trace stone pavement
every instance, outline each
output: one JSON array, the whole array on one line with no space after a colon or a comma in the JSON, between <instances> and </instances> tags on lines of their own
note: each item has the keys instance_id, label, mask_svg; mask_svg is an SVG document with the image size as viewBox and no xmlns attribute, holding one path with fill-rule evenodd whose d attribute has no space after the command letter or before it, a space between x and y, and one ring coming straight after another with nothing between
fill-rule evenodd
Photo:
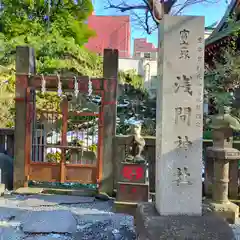
<instances>
[{"instance_id":1,"label":"stone pavement","mask_svg":"<svg viewBox=\"0 0 240 240\"><path fill-rule=\"evenodd\" d=\"M54 240L58 239L65 240L91 240L89 239L132 240L136 239L133 221L133 217L122 214L116 214L112 212L112 201L99 201L92 197L44 195L27 196L13 195L7 195L7 196L0 198L0 240Z\"/></svg>"},{"instance_id":2,"label":"stone pavement","mask_svg":"<svg viewBox=\"0 0 240 240\"><path fill-rule=\"evenodd\" d=\"M65 196L59 195L32 195L28 196L14 195L8 195L4 197L0 197L0 240L59 240L91 240L96 239L101 240L105 239L114 240L132 240L136 239L135 231L133 221L133 217L122 214L115 214L112 209L113 201L99 201L92 197ZM240 221L232 226L236 239L240 239Z\"/></svg>"}]
</instances>

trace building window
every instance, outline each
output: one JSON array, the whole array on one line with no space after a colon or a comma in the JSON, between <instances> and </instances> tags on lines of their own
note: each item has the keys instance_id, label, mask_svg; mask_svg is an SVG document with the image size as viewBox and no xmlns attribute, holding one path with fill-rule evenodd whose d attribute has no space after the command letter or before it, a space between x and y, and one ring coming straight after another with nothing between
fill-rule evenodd
<instances>
[{"instance_id":1,"label":"building window","mask_svg":"<svg viewBox=\"0 0 240 240\"><path fill-rule=\"evenodd\" d=\"M151 58L151 54L148 52L146 53L144 53L144 58L149 59Z\"/></svg>"},{"instance_id":2,"label":"building window","mask_svg":"<svg viewBox=\"0 0 240 240\"><path fill-rule=\"evenodd\" d=\"M157 80L157 76L152 76L151 81L151 88L155 89L154 88L156 87Z\"/></svg>"}]
</instances>

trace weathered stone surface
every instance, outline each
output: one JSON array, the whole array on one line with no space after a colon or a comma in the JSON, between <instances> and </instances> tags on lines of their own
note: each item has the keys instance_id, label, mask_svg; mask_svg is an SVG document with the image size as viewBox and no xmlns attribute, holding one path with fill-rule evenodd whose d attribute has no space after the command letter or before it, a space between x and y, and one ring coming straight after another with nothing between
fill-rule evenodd
<instances>
[{"instance_id":1,"label":"weathered stone surface","mask_svg":"<svg viewBox=\"0 0 240 240\"><path fill-rule=\"evenodd\" d=\"M114 228L114 224L113 219L105 219L98 221L96 221L91 223L87 223L81 226L79 226L79 231L72 236L76 237L73 239L100 239L105 239L114 240L121 239L132 240L136 239L136 235L133 228L130 227L126 225L121 225L116 228L116 225Z\"/></svg>"},{"instance_id":2,"label":"weathered stone surface","mask_svg":"<svg viewBox=\"0 0 240 240\"><path fill-rule=\"evenodd\" d=\"M117 189L117 195L116 200L122 202L147 202L149 199L149 184L147 183L139 183L131 182L133 183L127 182L118 182Z\"/></svg>"},{"instance_id":3,"label":"weathered stone surface","mask_svg":"<svg viewBox=\"0 0 240 240\"><path fill-rule=\"evenodd\" d=\"M180 216L160 216L156 210L153 203L143 203L138 205L136 216L136 229L139 240L161 240L159 239L168 240L181 240L186 239L203 240L233 240L234 236L233 232L229 225L222 219L212 213L205 214L202 216L188 216L184 215Z\"/></svg>"},{"instance_id":4,"label":"weathered stone surface","mask_svg":"<svg viewBox=\"0 0 240 240\"><path fill-rule=\"evenodd\" d=\"M239 159L240 153L240 151L238 149L232 148L222 148L216 147L212 146L214 147L208 147L207 150L207 157L213 158L221 161L225 159L228 160L235 160Z\"/></svg>"},{"instance_id":5,"label":"weathered stone surface","mask_svg":"<svg viewBox=\"0 0 240 240\"><path fill-rule=\"evenodd\" d=\"M67 211L59 210L57 211L41 211L31 212L27 217L22 225L22 228L23 232L28 233L72 233L76 232L77 228L76 220L75 219L70 211Z\"/></svg>"},{"instance_id":6,"label":"weathered stone surface","mask_svg":"<svg viewBox=\"0 0 240 240\"><path fill-rule=\"evenodd\" d=\"M3 240L20 240L24 239L25 236L26 238L25 234L12 228L6 227L0 227L0 239Z\"/></svg>"},{"instance_id":7,"label":"weathered stone surface","mask_svg":"<svg viewBox=\"0 0 240 240\"><path fill-rule=\"evenodd\" d=\"M75 239L85 239L87 236L88 238L89 239L113 239L114 236L113 236L112 232L107 229L110 228L111 230L111 226L112 224L110 219L106 219L108 220L98 221L94 223L88 224L87 224L84 226L82 226L81 231L75 233L74 235Z\"/></svg>"},{"instance_id":8,"label":"weathered stone surface","mask_svg":"<svg viewBox=\"0 0 240 240\"><path fill-rule=\"evenodd\" d=\"M25 187L21 187L17 189L13 192L16 194L27 195L35 194L39 194L43 192L43 188L39 188Z\"/></svg>"},{"instance_id":9,"label":"weathered stone surface","mask_svg":"<svg viewBox=\"0 0 240 240\"><path fill-rule=\"evenodd\" d=\"M72 240L72 238L70 237L59 234L50 234L48 235L32 236L30 236L23 239L25 240Z\"/></svg>"},{"instance_id":10,"label":"weathered stone surface","mask_svg":"<svg viewBox=\"0 0 240 240\"><path fill-rule=\"evenodd\" d=\"M7 221L13 218L17 215L17 211L13 211L15 210L13 209L4 208L0 207L0 221Z\"/></svg>"},{"instance_id":11,"label":"weathered stone surface","mask_svg":"<svg viewBox=\"0 0 240 240\"><path fill-rule=\"evenodd\" d=\"M128 202L124 202L114 201L114 211L118 213L123 213L128 214L134 216L135 216L137 205L137 204L135 201L134 203Z\"/></svg>"},{"instance_id":12,"label":"weathered stone surface","mask_svg":"<svg viewBox=\"0 0 240 240\"><path fill-rule=\"evenodd\" d=\"M165 15L160 28L159 67L159 76L157 96L156 125L156 207L162 215L168 215L183 214L192 215L201 214L202 190L202 135L203 113L203 85L204 63L204 17L182 16L175 16Z\"/></svg>"},{"instance_id":13,"label":"weathered stone surface","mask_svg":"<svg viewBox=\"0 0 240 240\"><path fill-rule=\"evenodd\" d=\"M10 202L8 199L4 199L4 197L0 199L0 221L8 221L14 219L15 219L16 216L20 215L26 211L23 209L19 209L17 205L17 201L13 201L13 203L10 199Z\"/></svg>"},{"instance_id":14,"label":"weathered stone surface","mask_svg":"<svg viewBox=\"0 0 240 240\"><path fill-rule=\"evenodd\" d=\"M238 205L235 204L229 201L230 202L224 203L217 203L212 201L207 203L210 209L218 215L226 220L231 224L235 224L239 217L239 209Z\"/></svg>"},{"instance_id":15,"label":"weathered stone surface","mask_svg":"<svg viewBox=\"0 0 240 240\"><path fill-rule=\"evenodd\" d=\"M19 206L38 207L36 206L50 206L64 204L71 204L88 203L92 203L94 200L94 198L92 197L71 196L65 195L36 195L34 196L27 196L25 200L19 203Z\"/></svg>"}]
</instances>

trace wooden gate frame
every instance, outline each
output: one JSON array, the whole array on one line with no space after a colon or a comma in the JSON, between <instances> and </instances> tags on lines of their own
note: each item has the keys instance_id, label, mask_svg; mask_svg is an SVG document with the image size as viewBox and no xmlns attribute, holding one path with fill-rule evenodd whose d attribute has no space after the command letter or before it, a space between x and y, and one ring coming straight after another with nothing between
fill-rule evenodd
<instances>
[{"instance_id":1,"label":"wooden gate frame","mask_svg":"<svg viewBox=\"0 0 240 240\"><path fill-rule=\"evenodd\" d=\"M37 90L41 88L41 76L35 74L36 72L34 51L32 48L25 46L19 46L16 50L16 111L15 134L15 146L14 169L14 189L28 185L29 174L31 130L29 122L28 114L32 106L30 95L30 89L33 88ZM98 78L92 79L93 89L95 91L103 91L102 107L103 115L102 123L104 126L102 134L103 139L102 143L103 147L102 157L99 163L98 171L99 171L97 182L99 183L99 191L112 194L113 190L113 159L112 155L113 151L113 141L116 131L116 109L117 87L118 59L118 50L106 49L104 51L103 68L103 78ZM45 76L46 84L46 89L52 89L57 91L57 76ZM85 76L78 78L80 92L87 89ZM74 83L74 78L68 79L67 83L62 85L63 90L69 89L73 89Z\"/></svg>"}]
</instances>

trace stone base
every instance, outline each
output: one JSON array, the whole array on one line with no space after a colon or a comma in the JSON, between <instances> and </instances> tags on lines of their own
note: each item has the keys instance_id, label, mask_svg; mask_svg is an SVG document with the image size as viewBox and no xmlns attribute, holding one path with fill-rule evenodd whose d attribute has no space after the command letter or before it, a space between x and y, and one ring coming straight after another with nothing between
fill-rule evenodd
<instances>
[{"instance_id":1,"label":"stone base","mask_svg":"<svg viewBox=\"0 0 240 240\"><path fill-rule=\"evenodd\" d=\"M239 209L238 205L235 204L229 201L229 203L217 203L209 201L208 203L207 203L212 212L214 212L218 215L226 220L231 224L234 224L238 218L239 216Z\"/></svg>"},{"instance_id":2,"label":"stone base","mask_svg":"<svg viewBox=\"0 0 240 240\"><path fill-rule=\"evenodd\" d=\"M117 213L122 213L134 216L135 217L137 206L138 204L137 203L125 202L115 201L114 204L114 211Z\"/></svg>"},{"instance_id":3,"label":"stone base","mask_svg":"<svg viewBox=\"0 0 240 240\"><path fill-rule=\"evenodd\" d=\"M0 184L0 196L3 196L5 191L5 184Z\"/></svg>"},{"instance_id":4,"label":"stone base","mask_svg":"<svg viewBox=\"0 0 240 240\"><path fill-rule=\"evenodd\" d=\"M93 197L97 194L97 190L93 189L60 189L50 188L32 187L23 187L16 189L13 193L13 194L24 195L30 195L47 194L66 195L76 196L80 196Z\"/></svg>"},{"instance_id":5,"label":"stone base","mask_svg":"<svg viewBox=\"0 0 240 240\"><path fill-rule=\"evenodd\" d=\"M133 183L127 182L118 182L117 189L117 194L116 199L117 201L130 202L148 202L149 198L149 184L147 183L139 183L131 182Z\"/></svg>"},{"instance_id":6,"label":"stone base","mask_svg":"<svg viewBox=\"0 0 240 240\"><path fill-rule=\"evenodd\" d=\"M205 213L201 216L188 216L184 215L180 216L160 216L155 208L154 203L142 203L138 205L136 212L136 228L138 240L179 240L188 239L201 240L205 239L218 240L231 240L235 239L233 232L231 228L226 221L221 218L213 213Z\"/></svg>"}]
</instances>

